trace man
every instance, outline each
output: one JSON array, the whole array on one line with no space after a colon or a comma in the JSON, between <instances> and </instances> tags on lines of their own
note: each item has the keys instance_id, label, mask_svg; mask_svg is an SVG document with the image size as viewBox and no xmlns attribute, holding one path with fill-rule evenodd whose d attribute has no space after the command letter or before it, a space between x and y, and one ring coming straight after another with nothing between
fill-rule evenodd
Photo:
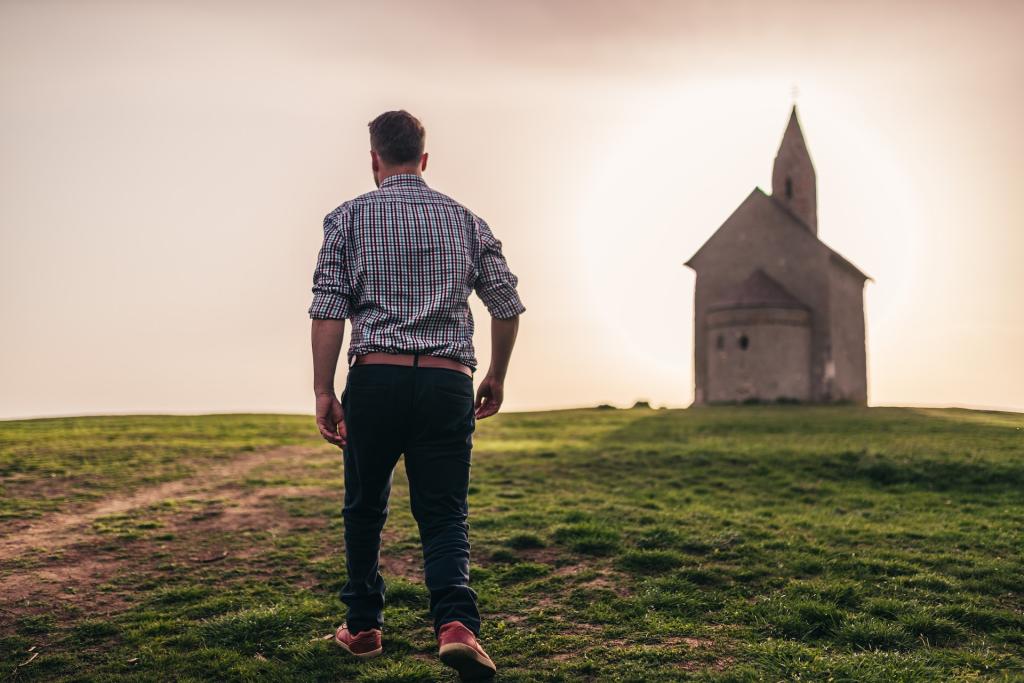
<instances>
[{"instance_id":1,"label":"man","mask_svg":"<svg viewBox=\"0 0 1024 683\"><path fill-rule=\"evenodd\" d=\"M324 239L313 278L312 341L317 424L322 437L343 449L345 490L344 519L348 579L341 596L348 608L347 622L336 633L335 642L351 654L364 659L380 655L385 585L378 570L381 532L387 517L392 471L404 453L412 508L422 541L425 576L441 661L456 669L464 680L493 676L496 667L477 641L481 624L474 591L469 586L468 487L472 441L476 420L496 414L501 406L506 372L524 307L516 291L517 282L487 224L456 201L428 187L421 175L427 166L424 127L406 111L390 111L369 123L373 177L378 189L341 205L324 218ZM473 322L467 299L474 289L488 309L491 319L492 360L474 399L472 378L477 365L472 342ZM352 324L347 381L340 403L335 393L334 376L347 318Z\"/></svg>"}]
</instances>

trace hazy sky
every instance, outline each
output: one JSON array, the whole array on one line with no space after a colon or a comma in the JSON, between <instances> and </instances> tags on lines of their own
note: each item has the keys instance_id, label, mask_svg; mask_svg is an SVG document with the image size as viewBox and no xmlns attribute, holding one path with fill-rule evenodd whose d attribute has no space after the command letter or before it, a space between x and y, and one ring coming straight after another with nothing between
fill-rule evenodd
<instances>
[{"instance_id":1,"label":"hazy sky","mask_svg":"<svg viewBox=\"0 0 1024 683\"><path fill-rule=\"evenodd\" d=\"M371 189L366 122L383 110L404 107L423 119L428 131L428 182L485 217L503 243L527 308L506 389L509 410L649 401L681 407L692 401L692 272L681 265L757 185L770 191L771 165L793 102L794 85L803 128L818 174L819 236L875 279L866 288L870 403L990 406L1024 410L1024 135L1023 3L621 2L114 2L1 1L0 25L0 417L122 411L312 411L307 309L323 216L342 201ZM482 368L489 356L485 310L474 298Z\"/></svg>"}]
</instances>

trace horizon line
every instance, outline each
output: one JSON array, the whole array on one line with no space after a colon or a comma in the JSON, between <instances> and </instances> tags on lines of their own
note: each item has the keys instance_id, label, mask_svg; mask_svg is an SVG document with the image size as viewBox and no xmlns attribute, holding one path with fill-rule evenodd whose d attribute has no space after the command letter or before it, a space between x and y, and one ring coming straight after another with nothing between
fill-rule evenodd
<instances>
[{"instance_id":1,"label":"horizon line","mask_svg":"<svg viewBox=\"0 0 1024 683\"><path fill-rule=\"evenodd\" d=\"M684 406L648 406L652 410L669 410L673 411L690 410L704 411L720 408L746 408L769 407L798 408L892 408L958 410L1005 413L1024 416L1024 409L988 405L970 404L891 403L856 406L839 403L830 404L810 403L779 404L775 403L747 404L740 403L703 406L696 406L692 404ZM199 417L252 415L263 416L315 417L313 413L252 410L198 411L130 412L113 410L108 412L37 414L20 416L0 417L0 423L6 422L57 419L112 417ZM610 406L609 410L633 410L633 406L620 407L610 404L596 404L537 409L502 411L497 414L524 414L603 409L600 406Z\"/></svg>"}]
</instances>

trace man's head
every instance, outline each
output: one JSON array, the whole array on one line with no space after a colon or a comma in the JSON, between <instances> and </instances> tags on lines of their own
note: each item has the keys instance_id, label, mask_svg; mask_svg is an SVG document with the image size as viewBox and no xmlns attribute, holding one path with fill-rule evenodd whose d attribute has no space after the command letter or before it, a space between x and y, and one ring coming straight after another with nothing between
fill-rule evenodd
<instances>
[{"instance_id":1,"label":"man's head","mask_svg":"<svg viewBox=\"0 0 1024 683\"><path fill-rule=\"evenodd\" d=\"M428 155L424 153L425 137L425 129L419 120L404 110L384 112L369 123L372 167L375 183L379 186L381 181L388 176L400 173L410 173L419 174L426 169Z\"/></svg>"}]
</instances>

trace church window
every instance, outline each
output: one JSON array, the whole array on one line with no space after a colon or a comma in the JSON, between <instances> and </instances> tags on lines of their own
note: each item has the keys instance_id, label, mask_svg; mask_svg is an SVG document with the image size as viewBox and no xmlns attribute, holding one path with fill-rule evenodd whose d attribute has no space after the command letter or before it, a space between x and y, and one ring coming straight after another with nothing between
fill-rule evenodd
<instances>
[{"instance_id":1,"label":"church window","mask_svg":"<svg viewBox=\"0 0 1024 683\"><path fill-rule=\"evenodd\" d=\"M719 334L716 340L716 348L719 350L724 350L725 346L725 339L723 335Z\"/></svg>"},{"instance_id":2,"label":"church window","mask_svg":"<svg viewBox=\"0 0 1024 683\"><path fill-rule=\"evenodd\" d=\"M749 339L746 334L742 334L739 338L739 345L740 349L746 351L749 347Z\"/></svg>"},{"instance_id":3,"label":"church window","mask_svg":"<svg viewBox=\"0 0 1024 683\"><path fill-rule=\"evenodd\" d=\"M793 199L793 187L792 178L787 176L785 182L785 192L787 199Z\"/></svg>"}]
</instances>

